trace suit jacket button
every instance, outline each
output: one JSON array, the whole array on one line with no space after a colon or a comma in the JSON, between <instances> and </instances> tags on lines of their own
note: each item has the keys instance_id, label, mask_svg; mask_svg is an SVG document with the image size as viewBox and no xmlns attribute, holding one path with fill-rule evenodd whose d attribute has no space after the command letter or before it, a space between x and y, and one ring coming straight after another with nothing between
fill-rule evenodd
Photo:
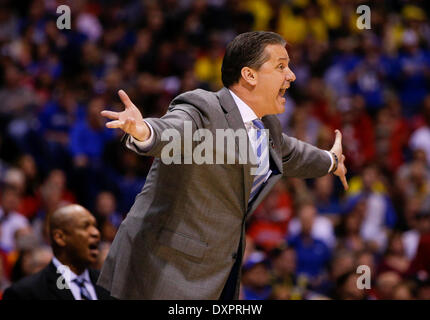
<instances>
[{"instance_id":1,"label":"suit jacket button","mask_svg":"<svg viewBox=\"0 0 430 320\"><path fill-rule=\"evenodd\" d=\"M235 260L237 259L237 253L235 252L236 253L232 253L232 259Z\"/></svg>"}]
</instances>

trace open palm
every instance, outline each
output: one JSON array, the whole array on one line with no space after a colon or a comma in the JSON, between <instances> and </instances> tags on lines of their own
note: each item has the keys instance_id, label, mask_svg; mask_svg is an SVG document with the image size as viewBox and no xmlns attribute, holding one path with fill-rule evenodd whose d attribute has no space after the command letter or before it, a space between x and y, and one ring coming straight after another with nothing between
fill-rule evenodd
<instances>
[{"instance_id":1,"label":"open palm","mask_svg":"<svg viewBox=\"0 0 430 320\"><path fill-rule=\"evenodd\" d=\"M128 96L123 90L119 90L118 94L125 107L124 111L120 112L115 112L107 110L102 110L101 115L114 121L107 122L106 125L107 128L118 128L131 135L135 138L141 141L145 141L149 137L150 131L148 127L144 121L141 113L138 108L134 105Z\"/></svg>"},{"instance_id":2,"label":"open palm","mask_svg":"<svg viewBox=\"0 0 430 320\"><path fill-rule=\"evenodd\" d=\"M338 176L340 179L346 191L348 188L348 184L346 178L347 169L346 168L344 164L345 158L343 154L342 145L342 135L340 131L339 130L335 130L336 137L335 140L334 144L331 150L330 151L336 154L336 155L338 159L338 166L334 174Z\"/></svg>"}]
</instances>

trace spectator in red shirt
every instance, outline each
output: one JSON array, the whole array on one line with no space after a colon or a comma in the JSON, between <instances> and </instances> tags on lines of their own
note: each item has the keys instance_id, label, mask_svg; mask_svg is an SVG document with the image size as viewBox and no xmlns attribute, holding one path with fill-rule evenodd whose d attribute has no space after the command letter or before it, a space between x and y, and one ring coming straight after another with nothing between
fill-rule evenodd
<instances>
[{"instance_id":1,"label":"spectator in red shirt","mask_svg":"<svg viewBox=\"0 0 430 320\"><path fill-rule=\"evenodd\" d=\"M430 232L421 236L416 254L410 265L409 269L407 273L409 275L416 275L419 273L423 274L427 277L430 277Z\"/></svg>"},{"instance_id":2,"label":"spectator in red shirt","mask_svg":"<svg viewBox=\"0 0 430 320\"><path fill-rule=\"evenodd\" d=\"M402 235L399 231L391 235L389 240L387 249L383 258L381 262L378 267L378 273L382 273L388 271L392 271L397 273L401 277L403 277L407 271L409 267L410 262L408 258L405 253L402 240Z\"/></svg>"},{"instance_id":3,"label":"spectator in red shirt","mask_svg":"<svg viewBox=\"0 0 430 320\"><path fill-rule=\"evenodd\" d=\"M363 165L372 161L375 155L375 148L374 127L371 119L365 110L365 104L364 99L360 96L354 96L351 100L347 99L343 102L342 121L342 126L341 130L343 134L346 161L348 162L348 168L350 172L357 172Z\"/></svg>"}]
</instances>

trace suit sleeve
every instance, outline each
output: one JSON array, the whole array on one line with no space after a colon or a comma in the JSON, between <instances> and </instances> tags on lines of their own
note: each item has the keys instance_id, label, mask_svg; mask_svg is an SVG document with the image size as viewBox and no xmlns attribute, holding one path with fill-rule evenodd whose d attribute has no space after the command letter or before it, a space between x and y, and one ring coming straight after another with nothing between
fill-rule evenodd
<instances>
[{"instance_id":1,"label":"suit sleeve","mask_svg":"<svg viewBox=\"0 0 430 320\"><path fill-rule=\"evenodd\" d=\"M4 291L3 295L2 300L23 300L23 297L20 296L13 286L11 286Z\"/></svg>"},{"instance_id":2,"label":"suit sleeve","mask_svg":"<svg viewBox=\"0 0 430 320\"><path fill-rule=\"evenodd\" d=\"M309 178L315 178L323 176L327 174L332 164L329 154L325 151L295 138L287 136L286 134L282 133L282 153L283 175L288 177Z\"/></svg>"},{"instance_id":3,"label":"suit sleeve","mask_svg":"<svg viewBox=\"0 0 430 320\"><path fill-rule=\"evenodd\" d=\"M205 119L196 107L192 105L182 104L170 107L168 112L162 118L145 118L145 121L149 124L152 131L152 135L151 137L153 140L149 148L148 147L142 148L140 143L136 143L126 134L123 138L123 143L125 143L126 147L140 155L157 157L161 157L161 153L164 146L171 142L172 137L176 137L181 143L181 151L183 154L184 148L184 135L191 134L191 136L185 138L193 141L192 134L198 129L203 127Z\"/></svg>"}]
</instances>

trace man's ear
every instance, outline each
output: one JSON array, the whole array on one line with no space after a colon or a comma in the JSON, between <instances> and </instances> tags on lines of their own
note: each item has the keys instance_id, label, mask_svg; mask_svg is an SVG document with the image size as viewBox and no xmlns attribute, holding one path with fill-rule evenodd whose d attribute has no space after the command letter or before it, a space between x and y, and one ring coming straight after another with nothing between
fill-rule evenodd
<instances>
[{"instance_id":1,"label":"man's ear","mask_svg":"<svg viewBox=\"0 0 430 320\"><path fill-rule=\"evenodd\" d=\"M247 67L243 67L241 70L241 75L245 82L252 86L255 86L257 83L257 72L251 68Z\"/></svg>"},{"instance_id":2,"label":"man's ear","mask_svg":"<svg viewBox=\"0 0 430 320\"><path fill-rule=\"evenodd\" d=\"M59 229L54 229L52 232L52 238L54 242L55 242L57 246L61 247L65 247L66 245L66 240L65 238L66 236L63 230Z\"/></svg>"}]
</instances>

